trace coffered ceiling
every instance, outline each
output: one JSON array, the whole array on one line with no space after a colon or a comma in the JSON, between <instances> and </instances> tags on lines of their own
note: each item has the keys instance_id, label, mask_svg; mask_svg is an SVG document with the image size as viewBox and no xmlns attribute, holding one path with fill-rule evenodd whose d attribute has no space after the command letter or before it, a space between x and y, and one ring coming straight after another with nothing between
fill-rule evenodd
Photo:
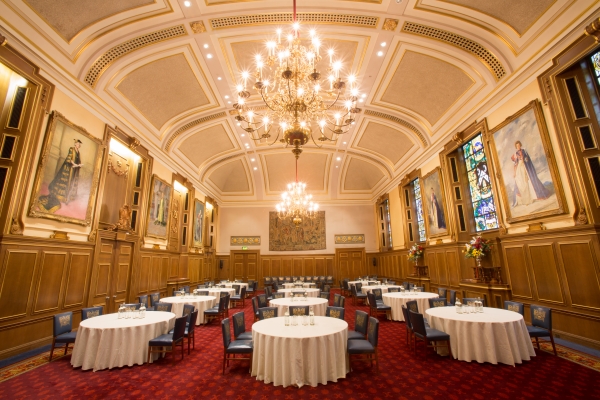
<instances>
[{"instance_id":1,"label":"coffered ceiling","mask_svg":"<svg viewBox=\"0 0 600 400\"><path fill-rule=\"evenodd\" d=\"M227 206L274 202L295 175L295 158L281 143L253 142L237 125L231 109L240 70L253 69L255 54L264 53L264 42L280 27L286 29L291 21L292 0L189 0L189 8L184 0L0 0L0 29L6 30L39 54L68 81L76 83L91 100L119 118L125 128L155 152L175 165L200 189ZM593 0L298 0L298 14L303 26L317 29L325 48L333 48L346 67L342 75L356 74L361 92L361 112L350 132L318 148L314 143L307 144L299 160L299 177L318 201L326 203L373 202L425 157L430 157L475 110L514 80L558 38L599 8ZM249 100L259 106L259 99L255 92Z\"/></svg>"}]
</instances>

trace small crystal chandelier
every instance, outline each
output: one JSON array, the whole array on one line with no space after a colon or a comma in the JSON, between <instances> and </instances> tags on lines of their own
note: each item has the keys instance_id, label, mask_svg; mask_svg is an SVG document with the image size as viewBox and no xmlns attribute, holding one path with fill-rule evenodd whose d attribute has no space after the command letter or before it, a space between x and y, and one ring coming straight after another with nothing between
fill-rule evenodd
<instances>
[{"instance_id":1,"label":"small crystal chandelier","mask_svg":"<svg viewBox=\"0 0 600 400\"><path fill-rule=\"evenodd\" d=\"M233 106L237 111L236 121L254 141L266 140L269 145L274 145L282 134L281 142L294 147L292 151L297 159L302 151L301 147L311 139L315 145L320 148L313 136L313 127L318 129L320 134L317 140L321 142L335 141L338 135L348 132L355 121L355 115L362 110L356 106L359 94L355 75L348 76L348 85L341 79L342 62L334 59L334 49L327 49L329 66L326 74L322 75L317 69L317 65L322 59L321 41L314 30L310 30L309 37L304 40L300 38L300 25L296 18L296 1L294 0L292 30L282 41L282 29L277 29L277 39L266 42L267 57L256 55L255 83L253 87L261 97L264 104L260 107L253 108L247 103L251 94L247 88L251 73L245 70L241 74L241 80L236 87L238 94L238 101ZM274 126L277 133L275 139L270 143Z\"/></svg>"},{"instance_id":2,"label":"small crystal chandelier","mask_svg":"<svg viewBox=\"0 0 600 400\"><path fill-rule=\"evenodd\" d=\"M312 195L306 193L306 183L298 182L298 159L296 156L296 178L295 182L288 184L286 192L282 193L282 202L276 205L279 219L291 218L294 225L298 227L302 222L303 218L314 218L316 215L319 207L318 203L312 202Z\"/></svg>"}]
</instances>

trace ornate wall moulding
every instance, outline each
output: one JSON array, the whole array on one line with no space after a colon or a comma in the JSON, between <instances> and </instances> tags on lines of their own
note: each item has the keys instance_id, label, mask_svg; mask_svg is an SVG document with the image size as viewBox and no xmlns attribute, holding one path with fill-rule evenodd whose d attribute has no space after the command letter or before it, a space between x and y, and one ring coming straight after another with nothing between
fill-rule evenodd
<instances>
[{"instance_id":1,"label":"ornate wall moulding","mask_svg":"<svg viewBox=\"0 0 600 400\"><path fill-rule=\"evenodd\" d=\"M363 234L348 234L344 235L334 235L334 240L335 244L350 244L365 243L365 235Z\"/></svg>"},{"instance_id":2,"label":"ornate wall moulding","mask_svg":"<svg viewBox=\"0 0 600 400\"><path fill-rule=\"evenodd\" d=\"M230 245L237 246L257 246L261 244L261 237L259 236L231 236L230 239Z\"/></svg>"}]
</instances>

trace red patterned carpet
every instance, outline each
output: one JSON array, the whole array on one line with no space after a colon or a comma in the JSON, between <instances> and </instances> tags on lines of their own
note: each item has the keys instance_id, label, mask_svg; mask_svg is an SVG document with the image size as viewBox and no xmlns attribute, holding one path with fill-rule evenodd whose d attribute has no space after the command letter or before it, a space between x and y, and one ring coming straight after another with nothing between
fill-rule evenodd
<instances>
[{"instance_id":1,"label":"red patterned carpet","mask_svg":"<svg viewBox=\"0 0 600 400\"><path fill-rule=\"evenodd\" d=\"M418 357L408 350L403 323L384 321L380 324L380 374L376 375L367 364L355 366L355 370L338 382L316 387L286 388L267 385L249 376L249 363L234 363L221 376L222 344L220 325L216 322L197 328L196 350L173 366L169 357L153 364L95 372L72 369L69 355L48 363L37 364L30 360L28 365L13 369L13 375L5 375L4 379L28 369L33 369L0 383L0 399L54 398L59 399L81 399L122 398L149 399L166 398L193 399L197 398L218 399L429 399L439 398L462 399L600 399L600 372L543 351L536 351L537 355L530 361L516 367L462 362L438 356L429 349L426 356L421 347ZM353 329L355 305L346 304L346 319ZM245 311L248 331L252 328L252 304L247 300Z\"/></svg>"}]
</instances>

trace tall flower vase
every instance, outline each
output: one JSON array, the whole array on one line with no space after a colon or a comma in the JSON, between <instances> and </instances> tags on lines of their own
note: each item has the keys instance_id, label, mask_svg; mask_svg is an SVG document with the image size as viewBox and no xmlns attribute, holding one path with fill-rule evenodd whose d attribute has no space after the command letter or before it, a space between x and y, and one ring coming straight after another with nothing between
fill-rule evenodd
<instances>
[{"instance_id":1,"label":"tall flower vase","mask_svg":"<svg viewBox=\"0 0 600 400\"><path fill-rule=\"evenodd\" d=\"M474 277L475 281L478 281L479 280L481 275L482 275L482 258L481 256L477 256L476 258L475 256L476 266L475 268L474 266Z\"/></svg>"},{"instance_id":2,"label":"tall flower vase","mask_svg":"<svg viewBox=\"0 0 600 400\"><path fill-rule=\"evenodd\" d=\"M413 275L416 276L418 275L418 269L420 258L415 258L414 261L414 267Z\"/></svg>"}]
</instances>

